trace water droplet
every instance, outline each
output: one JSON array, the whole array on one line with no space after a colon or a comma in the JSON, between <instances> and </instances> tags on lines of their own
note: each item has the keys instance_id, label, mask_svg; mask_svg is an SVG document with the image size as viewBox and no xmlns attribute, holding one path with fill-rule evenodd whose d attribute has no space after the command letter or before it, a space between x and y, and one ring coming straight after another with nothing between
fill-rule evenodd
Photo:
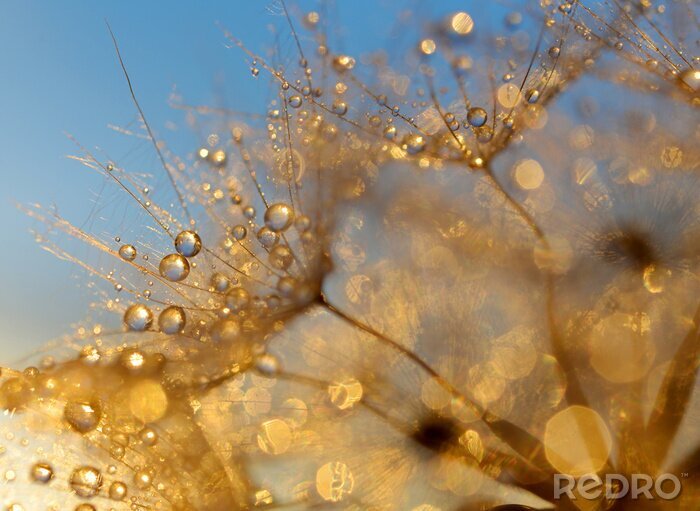
<instances>
[{"instance_id":1,"label":"water droplet","mask_svg":"<svg viewBox=\"0 0 700 511\"><path fill-rule=\"evenodd\" d=\"M385 138L389 140L393 140L396 138L397 132L396 128L393 124L388 126L384 129L384 130L383 134Z\"/></svg>"},{"instance_id":2,"label":"water droplet","mask_svg":"<svg viewBox=\"0 0 700 511\"><path fill-rule=\"evenodd\" d=\"M294 215L292 208L288 205L283 203L277 203L272 205L266 210L264 218L265 224L269 229L275 232L280 232L285 230L293 223Z\"/></svg>"},{"instance_id":3,"label":"water droplet","mask_svg":"<svg viewBox=\"0 0 700 511\"><path fill-rule=\"evenodd\" d=\"M355 59L349 56L345 55L339 55L333 58L333 66L336 71L340 73L349 70L353 69L356 63Z\"/></svg>"},{"instance_id":4,"label":"water droplet","mask_svg":"<svg viewBox=\"0 0 700 511\"><path fill-rule=\"evenodd\" d=\"M268 228L269 227L264 226L258 230L257 237L262 246L266 248L270 248L278 242L279 236L277 233Z\"/></svg>"},{"instance_id":5,"label":"water droplet","mask_svg":"<svg viewBox=\"0 0 700 511\"><path fill-rule=\"evenodd\" d=\"M235 240L239 241L244 240L247 234L247 230L245 226L241 225L237 225L233 227L232 231L232 235Z\"/></svg>"},{"instance_id":6,"label":"water droplet","mask_svg":"<svg viewBox=\"0 0 700 511\"><path fill-rule=\"evenodd\" d=\"M86 433L96 428L99 423L101 416L101 409L98 402L69 401L64 407L64 418L72 428L81 433Z\"/></svg>"},{"instance_id":7,"label":"water droplet","mask_svg":"<svg viewBox=\"0 0 700 511\"><path fill-rule=\"evenodd\" d=\"M293 254L291 250L285 245L277 245L269 252L269 258L270 262L274 267L282 270L286 270L293 262Z\"/></svg>"},{"instance_id":8,"label":"water droplet","mask_svg":"<svg viewBox=\"0 0 700 511\"><path fill-rule=\"evenodd\" d=\"M301 96L297 95L292 95L289 99L289 105L293 108L299 108L302 104L302 100Z\"/></svg>"},{"instance_id":9,"label":"water droplet","mask_svg":"<svg viewBox=\"0 0 700 511\"><path fill-rule=\"evenodd\" d=\"M251 74L256 77L259 75L259 69L254 67L255 68L251 68Z\"/></svg>"},{"instance_id":10,"label":"water droplet","mask_svg":"<svg viewBox=\"0 0 700 511\"><path fill-rule=\"evenodd\" d=\"M103 483L102 473L96 468L89 466L83 466L74 470L70 478L70 486L77 495L84 498L90 498L96 496L99 492Z\"/></svg>"},{"instance_id":11,"label":"water droplet","mask_svg":"<svg viewBox=\"0 0 700 511\"><path fill-rule=\"evenodd\" d=\"M138 470L134 475L134 482L137 488L142 489L146 489L151 485L152 481L152 475L146 470Z\"/></svg>"},{"instance_id":12,"label":"water droplet","mask_svg":"<svg viewBox=\"0 0 700 511\"><path fill-rule=\"evenodd\" d=\"M170 335L176 334L182 332L186 323L186 316L184 311L181 307L175 306L170 306L161 312L158 319L158 324L161 332Z\"/></svg>"},{"instance_id":13,"label":"water droplet","mask_svg":"<svg viewBox=\"0 0 700 511\"><path fill-rule=\"evenodd\" d=\"M422 152L426 145L425 139L422 135L416 134L409 134L404 140L404 145L406 150L409 154L414 155Z\"/></svg>"},{"instance_id":14,"label":"water droplet","mask_svg":"<svg viewBox=\"0 0 700 511\"><path fill-rule=\"evenodd\" d=\"M694 92L700 91L700 70L688 69L684 71L679 75L680 82Z\"/></svg>"},{"instance_id":15,"label":"water droplet","mask_svg":"<svg viewBox=\"0 0 700 511\"><path fill-rule=\"evenodd\" d=\"M343 101L339 100L335 100L332 105L332 111L336 114L342 116L346 114L348 109L347 104Z\"/></svg>"},{"instance_id":16,"label":"water droplet","mask_svg":"<svg viewBox=\"0 0 700 511\"><path fill-rule=\"evenodd\" d=\"M480 127L484 125L488 119L488 115L486 111L482 108L478 107L473 108L469 109L467 118L470 125L474 127Z\"/></svg>"},{"instance_id":17,"label":"water droplet","mask_svg":"<svg viewBox=\"0 0 700 511\"><path fill-rule=\"evenodd\" d=\"M186 258L179 254L169 254L162 259L159 266L160 274L165 278L171 281L177 282L181 281L187 277L190 271L190 265Z\"/></svg>"},{"instance_id":18,"label":"water droplet","mask_svg":"<svg viewBox=\"0 0 700 511\"><path fill-rule=\"evenodd\" d=\"M109 496L111 500L121 501L125 499L128 493L128 488L126 484L119 481L115 481L110 485L109 490Z\"/></svg>"},{"instance_id":19,"label":"water droplet","mask_svg":"<svg viewBox=\"0 0 700 511\"><path fill-rule=\"evenodd\" d=\"M175 240L175 247L178 253L186 257L194 257L200 252L202 245L199 235L193 231L187 230L179 233Z\"/></svg>"},{"instance_id":20,"label":"water droplet","mask_svg":"<svg viewBox=\"0 0 700 511\"><path fill-rule=\"evenodd\" d=\"M217 272L212 275L211 280L211 284L214 289L218 292L224 292L228 289L230 285L230 281L226 275Z\"/></svg>"},{"instance_id":21,"label":"water droplet","mask_svg":"<svg viewBox=\"0 0 700 511\"><path fill-rule=\"evenodd\" d=\"M309 230L311 226L311 220L308 216L304 215L301 215L296 218L295 223L297 229L301 232L305 232Z\"/></svg>"},{"instance_id":22,"label":"water droplet","mask_svg":"<svg viewBox=\"0 0 700 511\"><path fill-rule=\"evenodd\" d=\"M216 322L211 329L210 335L213 342L219 344L228 344L236 340L240 334L241 329L239 323L234 319L228 318Z\"/></svg>"},{"instance_id":23,"label":"water droplet","mask_svg":"<svg viewBox=\"0 0 700 511\"><path fill-rule=\"evenodd\" d=\"M244 309L249 306L250 301L250 297L249 293L243 287L238 287L231 290L226 296L226 304L232 311L236 312L240 311Z\"/></svg>"},{"instance_id":24,"label":"water droplet","mask_svg":"<svg viewBox=\"0 0 700 511\"><path fill-rule=\"evenodd\" d=\"M133 304L125 311L123 320L129 330L136 331L143 331L147 330L151 327L153 320L153 315L150 309L146 306L142 304Z\"/></svg>"},{"instance_id":25,"label":"water droplet","mask_svg":"<svg viewBox=\"0 0 700 511\"><path fill-rule=\"evenodd\" d=\"M255 362L255 367L258 372L265 376L272 377L278 373L279 369L279 363L276 357L268 353L264 353L256 357Z\"/></svg>"},{"instance_id":26,"label":"water droplet","mask_svg":"<svg viewBox=\"0 0 700 511\"><path fill-rule=\"evenodd\" d=\"M127 261L133 261L136 257L137 253L136 248L132 245L124 245L119 248L119 254L121 258Z\"/></svg>"},{"instance_id":27,"label":"water droplet","mask_svg":"<svg viewBox=\"0 0 700 511\"><path fill-rule=\"evenodd\" d=\"M526 96L528 103L532 104L536 103L539 99L540 95L540 91L536 89L532 89L527 92Z\"/></svg>"},{"instance_id":28,"label":"water droplet","mask_svg":"<svg viewBox=\"0 0 700 511\"><path fill-rule=\"evenodd\" d=\"M139 437L144 444L148 446L152 446L156 444L158 440L158 436L157 432L153 429L149 427L144 427L139 433Z\"/></svg>"},{"instance_id":29,"label":"water droplet","mask_svg":"<svg viewBox=\"0 0 700 511\"><path fill-rule=\"evenodd\" d=\"M46 484L52 479L54 475L53 468L48 463L40 462L35 464L31 467L30 476L32 480L38 483Z\"/></svg>"}]
</instances>

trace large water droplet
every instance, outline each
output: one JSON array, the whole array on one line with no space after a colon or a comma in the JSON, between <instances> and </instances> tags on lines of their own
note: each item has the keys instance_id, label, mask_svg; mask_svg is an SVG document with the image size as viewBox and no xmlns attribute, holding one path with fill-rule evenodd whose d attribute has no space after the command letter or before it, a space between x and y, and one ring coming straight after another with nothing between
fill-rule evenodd
<instances>
[{"instance_id":1,"label":"large water droplet","mask_svg":"<svg viewBox=\"0 0 700 511\"><path fill-rule=\"evenodd\" d=\"M171 335L179 333L184 329L186 322L186 316L184 311L181 307L175 306L170 306L161 312L158 319L158 324L161 331L166 334Z\"/></svg>"},{"instance_id":2,"label":"large water droplet","mask_svg":"<svg viewBox=\"0 0 700 511\"><path fill-rule=\"evenodd\" d=\"M177 282L186 278L190 271L190 265L186 258L179 254L169 254L162 259L159 266L159 270L161 275L168 280Z\"/></svg>"},{"instance_id":3,"label":"large water droplet","mask_svg":"<svg viewBox=\"0 0 700 511\"><path fill-rule=\"evenodd\" d=\"M64 417L71 427L81 433L86 433L96 428L99 423L101 416L101 410L98 402L73 401L69 401L64 408Z\"/></svg>"},{"instance_id":4,"label":"large water droplet","mask_svg":"<svg viewBox=\"0 0 700 511\"><path fill-rule=\"evenodd\" d=\"M142 304L133 304L125 311L123 320L129 330L136 331L145 331L151 327L153 320L153 315L150 309L146 306Z\"/></svg>"},{"instance_id":5,"label":"large water droplet","mask_svg":"<svg viewBox=\"0 0 700 511\"><path fill-rule=\"evenodd\" d=\"M120 246L119 250L119 254L121 258L127 261L133 261L136 257L137 253L136 248L132 245L126 245Z\"/></svg>"},{"instance_id":6,"label":"large water droplet","mask_svg":"<svg viewBox=\"0 0 700 511\"><path fill-rule=\"evenodd\" d=\"M194 257L199 253L202 247L201 239L197 233L193 231L186 230L179 233L175 240L175 247L178 253L186 257Z\"/></svg>"},{"instance_id":7,"label":"large water droplet","mask_svg":"<svg viewBox=\"0 0 700 511\"><path fill-rule=\"evenodd\" d=\"M292 209L289 205L282 203L277 203L270 206L266 211L264 217L265 224L271 231L278 232L286 230L292 223L294 218L294 214Z\"/></svg>"},{"instance_id":8,"label":"large water droplet","mask_svg":"<svg viewBox=\"0 0 700 511\"><path fill-rule=\"evenodd\" d=\"M470 125L474 127L479 127L483 126L486 122L488 117L486 110L482 109L484 108L477 107L469 109L467 118Z\"/></svg>"},{"instance_id":9,"label":"large water droplet","mask_svg":"<svg viewBox=\"0 0 700 511\"><path fill-rule=\"evenodd\" d=\"M38 483L46 484L52 479L54 475L53 468L47 463L40 462L35 464L31 467L30 476L32 480Z\"/></svg>"},{"instance_id":10,"label":"large water droplet","mask_svg":"<svg viewBox=\"0 0 700 511\"><path fill-rule=\"evenodd\" d=\"M90 498L95 496L98 494L103 482L102 474L98 469L90 466L83 466L74 470L70 478L70 485L73 490L79 497Z\"/></svg>"}]
</instances>

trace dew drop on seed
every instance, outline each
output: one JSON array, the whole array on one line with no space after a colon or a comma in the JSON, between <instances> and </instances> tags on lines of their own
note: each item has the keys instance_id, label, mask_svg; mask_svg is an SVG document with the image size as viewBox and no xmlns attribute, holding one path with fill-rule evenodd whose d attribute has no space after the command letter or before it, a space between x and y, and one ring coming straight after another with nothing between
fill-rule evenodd
<instances>
[{"instance_id":1,"label":"dew drop on seed","mask_svg":"<svg viewBox=\"0 0 700 511\"><path fill-rule=\"evenodd\" d=\"M233 312L237 312L247 308L250 302L250 294L243 288L239 287L231 290L226 296L226 304Z\"/></svg>"},{"instance_id":2,"label":"dew drop on seed","mask_svg":"<svg viewBox=\"0 0 700 511\"><path fill-rule=\"evenodd\" d=\"M212 287L218 292L225 292L229 288L230 284L228 277L221 273L216 272L212 275L210 283Z\"/></svg>"},{"instance_id":3,"label":"dew drop on seed","mask_svg":"<svg viewBox=\"0 0 700 511\"><path fill-rule=\"evenodd\" d=\"M48 463L40 462L34 464L31 468L30 472L30 476L33 481L38 483L45 484L49 482L53 478L54 474L53 469Z\"/></svg>"},{"instance_id":4,"label":"dew drop on seed","mask_svg":"<svg viewBox=\"0 0 700 511\"><path fill-rule=\"evenodd\" d=\"M467 118L470 125L474 127L479 127L483 126L486 122L488 117L486 110L482 109L484 108L477 107L469 109Z\"/></svg>"},{"instance_id":5,"label":"dew drop on seed","mask_svg":"<svg viewBox=\"0 0 700 511\"><path fill-rule=\"evenodd\" d=\"M270 248L278 242L279 236L278 234L267 227L264 226L258 230L257 237L262 246L266 248Z\"/></svg>"},{"instance_id":6,"label":"dew drop on seed","mask_svg":"<svg viewBox=\"0 0 700 511\"><path fill-rule=\"evenodd\" d=\"M162 259L159 265L159 273L165 278L171 281L177 282L181 281L187 277L190 271L190 265L186 258L179 254L169 254Z\"/></svg>"},{"instance_id":7,"label":"dew drop on seed","mask_svg":"<svg viewBox=\"0 0 700 511\"><path fill-rule=\"evenodd\" d=\"M175 247L178 253L186 257L194 257L200 252L202 245L199 235L193 231L187 230L179 233L175 240Z\"/></svg>"},{"instance_id":8,"label":"dew drop on seed","mask_svg":"<svg viewBox=\"0 0 700 511\"><path fill-rule=\"evenodd\" d=\"M125 311L123 320L130 331L143 331L147 330L151 327L153 320L153 315L150 309L146 306L142 304L133 304Z\"/></svg>"},{"instance_id":9,"label":"dew drop on seed","mask_svg":"<svg viewBox=\"0 0 700 511\"><path fill-rule=\"evenodd\" d=\"M343 101L339 100L335 100L332 105L332 111L337 115L344 116L347 112L347 108L348 110L347 104Z\"/></svg>"},{"instance_id":10,"label":"dew drop on seed","mask_svg":"<svg viewBox=\"0 0 700 511\"><path fill-rule=\"evenodd\" d=\"M70 486L77 495L84 498L90 498L97 495L102 485L103 481L101 472L96 468L89 466L83 466L74 470L70 478Z\"/></svg>"},{"instance_id":11,"label":"dew drop on seed","mask_svg":"<svg viewBox=\"0 0 700 511\"><path fill-rule=\"evenodd\" d=\"M289 247L285 245L277 245L270 251L269 256L269 260L272 266L278 269L282 270L286 270L291 264L293 260L293 254Z\"/></svg>"},{"instance_id":12,"label":"dew drop on seed","mask_svg":"<svg viewBox=\"0 0 700 511\"><path fill-rule=\"evenodd\" d=\"M181 307L175 306L170 306L161 312L158 319L158 323L160 331L166 334L171 335L182 332L186 323L186 316L184 311Z\"/></svg>"},{"instance_id":13,"label":"dew drop on seed","mask_svg":"<svg viewBox=\"0 0 700 511\"><path fill-rule=\"evenodd\" d=\"M292 208L288 205L283 203L277 203L272 205L266 210L264 218L265 224L268 228L274 232L280 232L285 230L293 223L294 215Z\"/></svg>"},{"instance_id":14,"label":"dew drop on seed","mask_svg":"<svg viewBox=\"0 0 700 511\"><path fill-rule=\"evenodd\" d=\"M122 501L127 497L128 493L128 488L126 484L122 482L118 481L114 481L109 488L109 498L116 501Z\"/></svg>"},{"instance_id":15,"label":"dew drop on seed","mask_svg":"<svg viewBox=\"0 0 700 511\"><path fill-rule=\"evenodd\" d=\"M245 226L241 225L237 225L233 227L232 231L232 235L235 240L239 241L244 240L247 234L247 230Z\"/></svg>"},{"instance_id":16,"label":"dew drop on seed","mask_svg":"<svg viewBox=\"0 0 700 511\"><path fill-rule=\"evenodd\" d=\"M292 95L289 99L289 105L293 108L299 108L302 104L302 100L301 96L297 95Z\"/></svg>"},{"instance_id":17,"label":"dew drop on seed","mask_svg":"<svg viewBox=\"0 0 700 511\"><path fill-rule=\"evenodd\" d=\"M64 418L73 429L81 433L86 433L96 428L101 418L101 411L98 403L78 401L68 401L64 407Z\"/></svg>"},{"instance_id":18,"label":"dew drop on seed","mask_svg":"<svg viewBox=\"0 0 700 511\"><path fill-rule=\"evenodd\" d=\"M409 154L414 155L422 152L426 145L425 137L417 134L412 134L405 137L404 143L406 150Z\"/></svg>"},{"instance_id":19,"label":"dew drop on seed","mask_svg":"<svg viewBox=\"0 0 700 511\"><path fill-rule=\"evenodd\" d=\"M119 254L121 258L127 261L133 261L136 257L137 253L136 248L132 245L126 245L120 246L119 250Z\"/></svg>"}]
</instances>

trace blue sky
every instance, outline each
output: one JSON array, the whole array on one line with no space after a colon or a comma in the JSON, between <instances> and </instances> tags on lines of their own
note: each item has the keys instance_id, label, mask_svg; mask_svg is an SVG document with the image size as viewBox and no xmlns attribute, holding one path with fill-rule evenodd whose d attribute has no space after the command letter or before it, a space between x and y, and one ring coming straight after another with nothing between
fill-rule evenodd
<instances>
[{"instance_id":1,"label":"blue sky","mask_svg":"<svg viewBox=\"0 0 700 511\"><path fill-rule=\"evenodd\" d=\"M80 286L83 272L41 250L28 231L34 224L14 207L16 203L56 204L62 215L78 224L88 219L103 182L65 155L77 153L74 145L63 134L69 132L88 147L99 145L122 158L127 154L140 164L148 163L153 156L147 147L134 148L133 140L127 143L108 128L108 124L127 125L137 118L105 25L106 18L114 29L141 103L156 133L163 133L168 120L182 125L182 114L169 108L167 98L175 85L189 103L223 104L234 109L264 112L267 88L251 77L249 67L238 50L227 48L218 21L256 51L264 51L273 41L267 26L283 23L281 17L270 14L266 0L238 0L199 2L88 1L54 2L4 0L0 4L0 213L3 219L3 248L0 252L0 363L7 363L56 336L68 332L71 324L82 319L94 294ZM415 2L355 0L336 3L335 16L342 21L334 32L335 46L356 54L382 46L391 50L390 29L398 12ZM419 20L465 7L463 2L445 1L436 6L426 2L418 3ZM288 2L295 13L319 8L319 1ZM87 249L77 248L76 256L86 253Z\"/></svg>"}]
</instances>

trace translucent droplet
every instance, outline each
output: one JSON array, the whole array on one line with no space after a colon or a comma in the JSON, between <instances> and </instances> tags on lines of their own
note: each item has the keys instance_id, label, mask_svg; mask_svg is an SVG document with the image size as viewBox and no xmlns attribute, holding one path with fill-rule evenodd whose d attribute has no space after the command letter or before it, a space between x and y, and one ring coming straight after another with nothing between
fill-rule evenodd
<instances>
[{"instance_id":1,"label":"translucent droplet","mask_svg":"<svg viewBox=\"0 0 700 511\"><path fill-rule=\"evenodd\" d=\"M134 475L134 483L138 489L145 489L152 485L152 477L151 473L146 470L138 470Z\"/></svg>"},{"instance_id":2,"label":"translucent droplet","mask_svg":"<svg viewBox=\"0 0 700 511\"><path fill-rule=\"evenodd\" d=\"M474 127L481 127L486 123L488 116L487 112L482 108L478 107L474 107L469 109L467 118L470 125Z\"/></svg>"},{"instance_id":3,"label":"translucent droplet","mask_svg":"<svg viewBox=\"0 0 700 511\"><path fill-rule=\"evenodd\" d=\"M277 203L272 205L266 210L264 218L265 224L269 229L275 232L280 232L285 230L293 223L294 215L292 208L288 205L283 203Z\"/></svg>"},{"instance_id":4,"label":"translucent droplet","mask_svg":"<svg viewBox=\"0 0 700 511\"><path fill-rule=\"evenodd\" d=\"M309 230L311 226L311 220L308 216L304 215L301 215L296 218L295 223L297 229L301 232L305 232Z\"/></svg>"},{"instance_id":5,"label":"translucent droplet","mask_svg":"<svg viewBox=\"0 0 700 511\"><path fill-rule=\"evenodd\" d=\"M528 103L532 104L536 103L539 99L540 95L540 91L536 89L531 89L531 90L527 92L526 96Z\"/></svg>"},{"instance_id":6,"label":"translucent droplet","mask_svg":"<svg viewBox=\"0 0 700 511\"><path fill-rule=\"evenodd\" d=\"M70 486L77 495L84 498L90 498L96 496L101 488L103 483L102 473L98 469L91 466L81 466L73 471L70 478Z\"/></svg>"},{"instance_id":7,"label":"translucent droplet","mask_svg":"<svg viewBox=\"0 0 700 511\"><path fill-rule=\"evenodd\" d=\"M124 245L119 248L119 254L121 258L127 261L133 261L136 257L137 253L136 248L132 245Z\"/></svg>"},{"instance_id":8,"label":"translucent droplet","mask_svg":"<svg viewBox=\"0 0 700 511\"><path fill-rule=\"evenodd\" d=\"M119 481L115 481L110 485L109 490L109 495L110 499L118 501L122 501L127 497L128 493L128 488L126 484Z\"/></svg>"},{"instance_id":9,"label":"translucent droplet","mask_svg":"<svg viewBox=\"0 0 700 511\"><path fill-rule=\"evenodd\" d=\"M700 91L700 70L688 69L684 71L679 75L680 82L694 92Z\"/></svg>"},{"instance_id":10,"label":"translucent droplet","mask_svg":"<svg viewBox=\"0 0 700 511\"><path fill-rule=\"evenodd\" d=\"M158 323L160 331L166 334L171 335L182 332L186 323L186 316L184 311L181 307L175 306L170 306L161 312L158 319Z\"/></svg>"},{"instance_id":11,"label":"translucent droplet","mask_svg":"<svg viewBox=\"0 0 700 511\"><path fill-rule=\"evenodd\" d=\"M250 302L250 297L249 293L243 287L238 287L231 290L226 296L226 304L232 311L237 312L247 308Z\"/></svg>"},{"instance_id":12,"label":"translucent droplet","mask_svg":"<svg viewBox=\"0 0 700 511\"><path fill-rule=\"evenodd\" d=\"M346 114L348 109L347 104L343 101L339 100L335 100L332 105L332 109L333 113L334 113L341 116Z\"/></svg>"},{"instance_id":13,"label":"translucent droplet","mask_svg":"<svg viewBox=\"0 0 700 511\"><path fill-rule=\"evenodd\" d=\"M175 247L178 253L185 257L194 257L200 252L202 245L199 235L193 231L187 230L179 233L175 240Z\"/></svg>"},{"instance_id":14,"label":"translucent droplet","mask_svg":"<svg viewBox=\"0 0 700 511\"><path fill-rule=\"evenodd\" d=\"M425 139L422 135L416 134L411 134L406 137L404 141L405 149L409 154L414 155L422 152L426 145Z\"/></svg>"},{"instance_id":15,"label":"translucent droplet","mask_svg":"<svg viewBox=\"0 0 700 511\"><path fill-rule=\"evenodd\" d=\"M168 280L176 282L181 281L187 277L190 271L190 265L186 258L179 254L169 254L162 259L159 266L159 270L161 275Z\"/></svg>"},{"instance_id":16,"label":"translucent droplet","mask_svg":"<svg viewBox=\"0 0 700 511\"><path fill-rule=\"evenodd\" d=\"M286 270L293 262L293 254L291 250L285 245L277 245L269 252L269 258L270 262L274 267L282 270Z\"/></svg>"},{"instance_id":17,"label":"translucent droplet","mask_svg":"<svg viewBox=\"0 0 700 511\"><path fill-rule=\"evenodd\" d=\"M234 319L228 318L216 322L211 329L210 335L213 342L219 344L228 344L236 340L240 334L240 324Z\"/></svg>"},{"instance_id":18,"label":"translucent droplet","mask_svg":"<svg viewBox=\"0 0 700 511\"><path fill-rule=\"evenodd\" d=\"M279 363L276 357L268 353L264 353L256 357L255 362L255 367L258 372L265 376L272 377L278 373L279 369Z\"/></svg>"},{"instance_id":19,"label":"translucent droplet","mask_svg":"<svg viewBox=\"0 0 700 511\"><path fill-rule=\"evenodd\" d=\"M156 444L158 440L158 436L157 432L153 429L149 427L144 427L139 433L139 437L144 444L148 446L152 446Z\"/></svg>"},{"instance_id":20,"label":"translucent droplet","mask_svg":"<svg viewBox=\"0 0 700 511\"><path fill-rule=\"evenodd\" d=\"M125 311L123 320L129 330L136 331L143 331L147 330L151 327L153 320L153 315L150 309L146 306L142 304L133 304Z\"/></svg>"},{"instance_id":21,"label":"translucent droplet","mask_svg":"<svg viewBox=\"0 0 700 511\"><path fill-rule=\"evenodd\" d=\"M237 225L233 227L232 232L232 236L237 240L239 241L244 240L247 234L247 230L245 226L241 225Z\"/></svg>"},{"instance_id":22,"label":"translucent droplet","mask_svg":"<svg viewBox=\"0 0 700 511\"><path fill-rule=\"evenodd\" d=\"M30 476L33 481L38 483L45 484L49 482L53 478L54 474L53 469L48 463L40 462L36 463L31 467Z\"/></svg>"},{"instance_id":23,"label":"translucent droplet","mask_svg":"<svg viewBox=\"0 0 700 511\"><path fill-rule=\"evenodd\" d=\"M86 433L96 428L99 423L101 416L101 410L98 402L92 402L70 401L64 407L64 418L72 428L81 433Z\"/></svg>"},{"instance_id":24,"label":"translucent droplet","mask_svg":"<svg viewBox=\"0 0 700 511\"><path fill-rule=\"evenodd\" d=\"M297 95L292 95L289 99L289 105L293 108L299 108L302 104L302 100L301 96Z\"/></svg>"},{"instance_id":25,"label":"translucent droplet","mask_svg":"<svg viewBox=\"0 0 700 511\"><path fill-rule=\"evenodd\" d=\"M211 280L211 284L214 289L219 292L225 292L229 288L230 284L230 280L223 274L217 272L212 275Z\"/></svg>"},{"instance_id":26,"label":"translucent droplet","mask_svg":"<svg viewBox=\"0 0 700 511\"><path fill-rule=\"evenodd\" d=\"M263 247L267 248L271 248L277 243L279 239L279 235L268 227L264 226L258 230L257 238Z\"/></svg>"},{"instance_id":27,"label":"translucent droplet","mask_svg":"<svg viewBox=\"0 0 700 511\"><path fill-rule=\"evenodd\" d=\"M74 511L97 511L95 507L92 505L88 503L81 503L74 508Z\"/></svg>"},{"instance_id":28,"label":"translucent droplet","mask_svg":"<svg viewBox=\"0 0 700 511\"><path fill-rule=\"evenodd\" d=\"M333 67L338 73L353 69L356 63L355 59L349 56L345 55L339 55L333 58Z\"/></svg>"},{"instance_id":29,"label":"translucent droplet","mask_svg":"<svg viewBox=\"0 0 700 511\"><path fill-rule=\"evenodd\" d=\"M393 140L396 138L397 132L396 127L392 124L385 128L383 134L385 138L389 140Z\"/></svg>"}]
</instances>

